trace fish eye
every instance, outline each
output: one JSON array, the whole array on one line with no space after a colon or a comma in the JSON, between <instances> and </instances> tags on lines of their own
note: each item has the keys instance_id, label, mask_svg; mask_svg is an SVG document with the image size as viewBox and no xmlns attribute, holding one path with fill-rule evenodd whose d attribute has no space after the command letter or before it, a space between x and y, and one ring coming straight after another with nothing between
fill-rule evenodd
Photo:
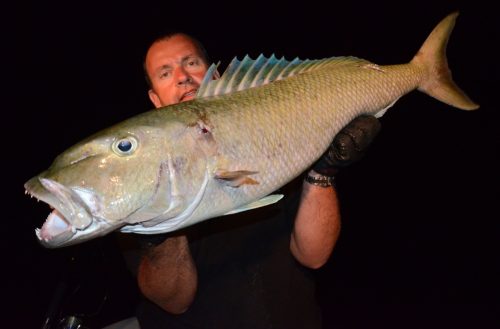
<instances>
[{"instance_id":1,"label":"fish eye","mask_svg":"<svg viewBox=\"0 0 500 329\"><path fill-rule=\"evenodd\" d=\"M125 152L126 152L130 151L132 147L132 143L128 140L121 140L117 145L117 147L120 151Z\"/></svg>"},{"instance_id":2,"label":"fish eye","mask_svg":"<svg viewBox=\"0 0 500 329\"><path fill-rule=\"evenodd\" d=\"M130 136L123 138L119 139L114 142L112 148L114 152L121 156L125 156L130 155L136 150L137 146L137 140Z\"/></svg>"}]
</instances>

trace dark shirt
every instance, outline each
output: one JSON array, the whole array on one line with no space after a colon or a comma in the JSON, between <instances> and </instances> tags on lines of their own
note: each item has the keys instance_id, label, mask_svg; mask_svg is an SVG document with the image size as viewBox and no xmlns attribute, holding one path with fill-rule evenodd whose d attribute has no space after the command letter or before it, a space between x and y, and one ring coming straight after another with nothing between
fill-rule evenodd
<instances>
[{"instance_id":1,"label":"dark shirt","mask_svg":"<svg viewBox=\"0 0 500 329\"><path fill-rule=\"evenodd\" d=\"M161 328L226 328L237 329L250 328L254 329L279 328L321 328L320 310L315 297L315 286L312 272L298 263L289 251L290 236L300 196L300 188L295 188L291 194L286 194L284 199L276 204L245 212L213 219L194 225L186 230L192 255L198 271L198 289L193 303L187 311L180 315L171 315L144 298L138 307L137 315L142 329Z\"/></svg>"}]
</instances>

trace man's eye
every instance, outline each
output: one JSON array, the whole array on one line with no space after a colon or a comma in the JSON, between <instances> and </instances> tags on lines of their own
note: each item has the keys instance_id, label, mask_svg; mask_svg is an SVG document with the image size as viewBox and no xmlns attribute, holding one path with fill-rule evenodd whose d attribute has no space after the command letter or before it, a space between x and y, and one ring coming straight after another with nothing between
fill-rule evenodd
<instances>
[{"instance_id":1,"label":"man's eye","mask_svg":"<svg viewBox=\"0 0 500 329\"><path fill-rule=\"evenodd\" d=\"M166 78L170 76L170 72L164 72L160 74L160 78Z\"/></svg>"}]
</instances>

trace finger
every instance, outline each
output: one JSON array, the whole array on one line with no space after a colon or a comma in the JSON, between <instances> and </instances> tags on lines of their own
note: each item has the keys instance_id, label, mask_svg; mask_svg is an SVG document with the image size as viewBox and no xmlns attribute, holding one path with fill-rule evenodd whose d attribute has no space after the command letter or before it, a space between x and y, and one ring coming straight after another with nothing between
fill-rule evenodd
<instances>
[{"instance_id":1,"label":"finger","mask_svg":"<svg viewBox=\"0 0 500 329\"><path fill-rule=\"evenodd\" d=\"M352 121L349 125L344 128L343 132L351 137L353 141L355 147L358 151L363 152L371 143L375 137L379 132L381 128L381 124L375 117L371 116L361 116Z\"/></svg>"},{"instance_id":2,"label":"finger","mask_svg":"<svg viewBox=\"0 0 500 329\"><path fill-rule=\"evenodd\" d=\"M353 157L357 153L356 146L353 137L349 134L345 132L341 132L336 137L332 146L329 150L330 154L329 158L334 160L342 164L346 162L350 162Z\"/></svg>"}]
</instances>

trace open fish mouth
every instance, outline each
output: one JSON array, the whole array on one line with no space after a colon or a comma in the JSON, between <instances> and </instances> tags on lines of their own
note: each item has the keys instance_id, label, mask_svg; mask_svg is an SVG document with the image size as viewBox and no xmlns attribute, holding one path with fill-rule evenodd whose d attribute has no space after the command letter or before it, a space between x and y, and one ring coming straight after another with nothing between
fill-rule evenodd
<instances>
[{"instance_id":1,"label":"open fish mouth","mask_svg":"<svg viewBox=\"0 0 500 329\"><path fill-rule=\"evenodd\" d=\"M92 214L93 209L89 209L89 204L83 200L88 199L91 194L88 191L68 188L52 179L35 177L25 184L25 193L35 198L48 204L53 210L48 216L43 225L35 230L37 236L41 244L48 247L56 247L71 244L70 242L76 238L81 241L81 236L86 235L95 230L94 226L99 226Z\"/></svg>"},{"instance_id":2,"label":"open fish mouth","mask_svg":"<svg viewBox=\"0 0 500 329\"><path fill-rule=\"evenodd\" d=\"M36 228L36 234L39 240L48 243L55 242L55 240L61 242L67 241L69 239L76 233L76 230L71 224L59 211L55 209L49 215L44 223L41 228Z\"/></svg>"}]
</instances>

